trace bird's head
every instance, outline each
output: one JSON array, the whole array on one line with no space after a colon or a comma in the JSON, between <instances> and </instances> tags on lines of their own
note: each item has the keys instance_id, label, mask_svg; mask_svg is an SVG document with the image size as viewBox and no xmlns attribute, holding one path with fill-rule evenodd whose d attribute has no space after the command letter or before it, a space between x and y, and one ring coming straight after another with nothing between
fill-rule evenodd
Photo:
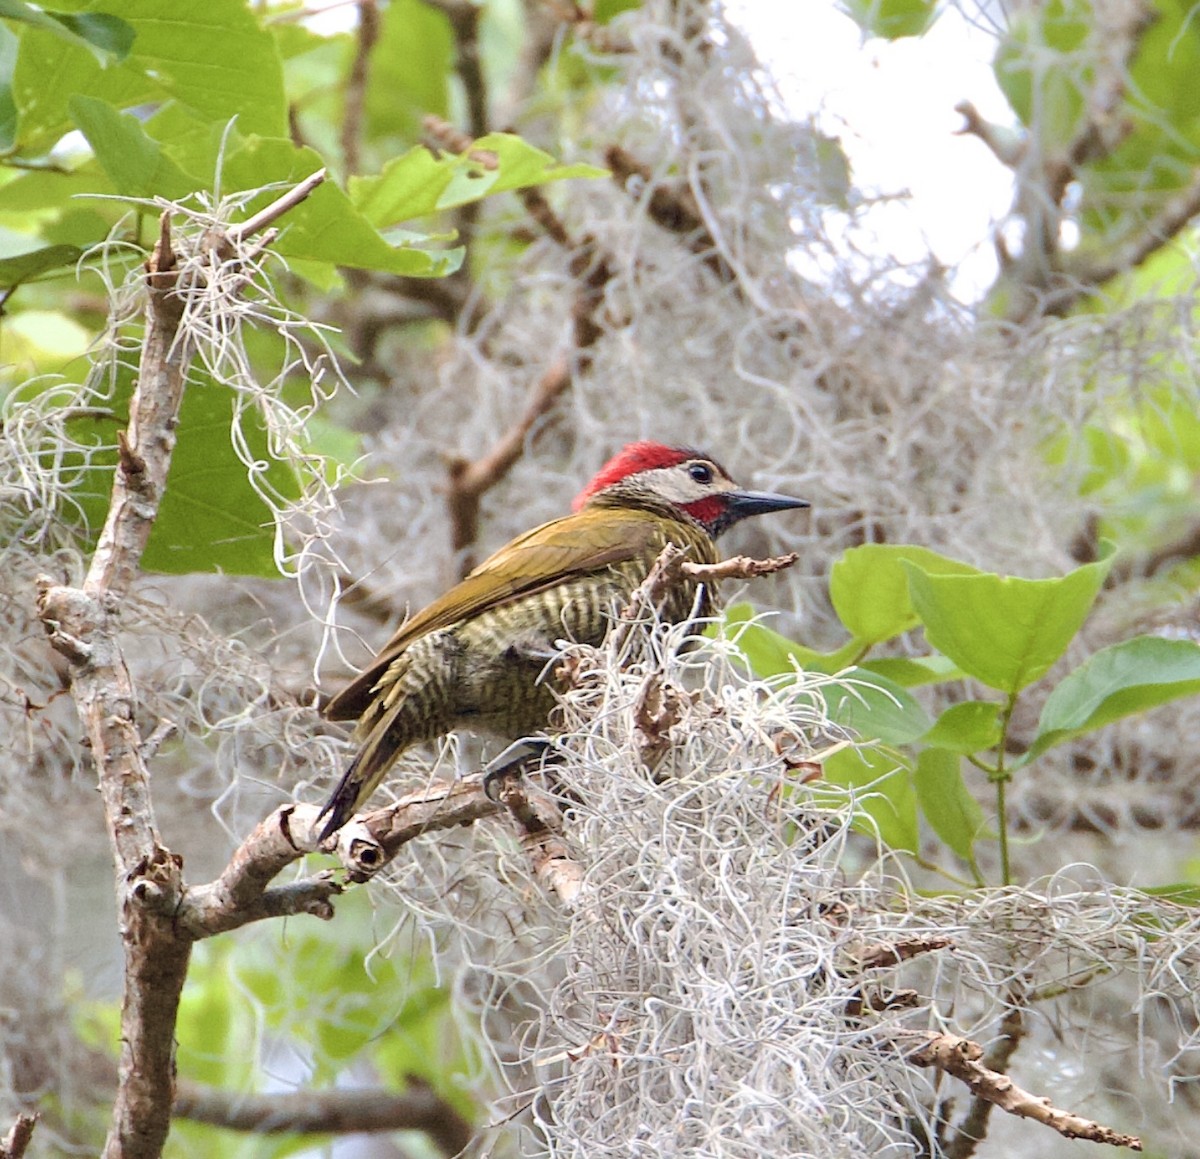
<instances>
[{"instance_id":1,"label":"bird's head","mask_svg":"<svg viewBox=\"0 0 1200 1159\"><path fill-rule=\"evenodd\" d=\"M658 512L693 521L715 538L731 525L750 516L808 506L806 501L782 495L740 489L720 464L709 455L691 448L672 447L649 441L630 443L608 461L573 502L574 511L588 505L642 506Z\"/></svg>"}]
</instances>

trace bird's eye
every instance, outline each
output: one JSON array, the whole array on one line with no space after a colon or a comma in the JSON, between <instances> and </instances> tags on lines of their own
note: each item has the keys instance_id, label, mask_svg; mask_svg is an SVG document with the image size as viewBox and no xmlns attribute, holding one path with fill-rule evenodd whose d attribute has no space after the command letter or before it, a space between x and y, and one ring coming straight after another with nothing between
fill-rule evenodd
<instances>
[{"instance_id":1,"label":"bird's eye","mask_svg":"<svg viewBox=\"0 0 1200 1159\"><path fill-rule=\"evenodd\" d=\"M696 482L703 485L711 484L713 478L713 474L711 469L707 464L697 462L691 464L688 468L688 472L691 478Z\"/></svg>"}]
</instances>

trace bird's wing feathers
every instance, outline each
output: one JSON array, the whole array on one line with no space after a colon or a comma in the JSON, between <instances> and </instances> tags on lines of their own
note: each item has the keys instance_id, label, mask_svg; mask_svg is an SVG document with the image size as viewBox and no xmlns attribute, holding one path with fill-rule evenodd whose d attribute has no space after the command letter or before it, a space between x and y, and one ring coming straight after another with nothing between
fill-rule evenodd
<instances>
[{"instance_id":1,"label":"bird's wing feathers","mask_svg":"<svg viewBox=\"0 0 1200 1159\"><path fill-rule=\"evenodd\" d=\"M336 721L360 717L372 699L372 690L393 660L419 637L580 574L584 574L652 552L662 536L662 519L648 518L644 512L610 507L601 509L592 508L540 525L505 545L435 601L404 623L379 653L370 666L326 705L325 716Z\"/></svg>"}]
</instances>

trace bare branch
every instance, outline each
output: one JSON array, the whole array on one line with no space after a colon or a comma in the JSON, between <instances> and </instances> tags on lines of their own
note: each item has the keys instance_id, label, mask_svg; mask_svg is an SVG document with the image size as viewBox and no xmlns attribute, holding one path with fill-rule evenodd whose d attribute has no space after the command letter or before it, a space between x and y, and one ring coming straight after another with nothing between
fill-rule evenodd
<instances>
[{"instance_id":1,"label":"bare branch","mask_svg":"<svg viewBox=\"0 0 1200 1159\"><path fill-rule=\"evenodd\" d=\"M583 871L579 863L573 860L561 835L562 813L557 803L551 795L530 785L520 777L504 777L499 786L500 800L524 831L522 844L530 860L535 875L568 909L574 905L582 888Z\"/></svg>"},{"instance_id":2,"label":"bare branch","mask_svg":"<svg viewBox=\"0 0 1200 1159\"><path fill-rule=\"evenodd\" d=\"M352 881L366 881L380 870L410 841L424 833L470 824L483 817L497 815L502 807L487 797L483 790L483 773L474 773L453 782L438 782L406 795L393 804L357 817L341 829L327 848L338 856L347 870Z\"/></svg>"},{"instance_id":3,"label":"bare branch","mask_svg":"<svg viewBox=\"0 0 1200 1159\"><path fill-rule=\"evenodd\" d=\"M715 564L704 564L683 560L680 566L682 574L710 582L719 582L726 579L750 579L779 572L792 566L799 560L799 553L793 552L783 556L766 558L761 560L743 556L735 556Z\"/></svg>"},{"instance_id":4,"label":"bare branch","mask_svg":"<svg viewBox=\"0 0 1200 1159\"><path fill-rule=\"evenodd\" d=\"M430 5L440 10L447 16L454 34L457 48L456 68L462 81L467 107L467 121L469 132L475 137L483 136L489 131L488 94L486 81L481 64L478 35L479 21L482 10L481 6L468 0L426 0Z\"/></svg>"},{"instance_id":5,"label":"bare branch","mask_svg":"<svg viewBox=\"0 0 1200 1159\"><path fill-rule=\"evenodd\" d=\"M17 1115L16 1120L4 1140L0 1142L0 1159L22 1159L31 1140L33 1131L38 1120L38 1115Z\"/></svg>"},{"instance_id":6,"label":"bare branch","mask_svg":"<svg viewBox=\"0 0 1200 1159\"><path fill-rule=\"evenodd\" d=\"M270 225L307 198L326 179L327 171L323 168L316 171L273 202L244 222L231 227L228 231L228 237L232 243L237 244Z\"/></svg>"},{"instance_id":7,"label":"bare branch","mask_svg":"<svg viewBox=\"0 0 1200 1159\"><path fill-rule=\"evenodd\" d=\"M210 884L187 890L178 908L176 923L191 938L200 939L267 918L305 913L327 920L333 917L332 898L344 889L328 872L282 886L269 888L270 882L289 865L315 847L311 836L317 820L317 806L292 804L281 807L260 823L238 848L220 877Z\"/></svg>"},{"instance_id":8,"label":"bare branch","mask_svg":"<svg viewBox=\"0 0 1200 1159\"><path fill-rule=\"evenodd\" d=\"M1139 1137L1119 1133L1090 1120L1053 1106L1048 1099L1034 1095L1017 1086L1010 1077L989 1068L983 1063L984 1049L976 1043L954 1035L930 1032L924 1044L907 1057L916 1065L937 1068L965 1083L976 1097L993 1103L1009 1113L1036 1121L1050 1127L1066 1138L1077 1138L1142 1151Z\"/></svg>"},{"instance_id":9,"label":"bare branch","mask_svg":"<svg viewBox=\"0 0 1200 1159\"><path fill-rule=\"evenodd\" d=\"M358 18L355 53L345 85L343 119L341 129L341 142L344 173L348 176L361 171L361 140L370 54L378 39L380 28L380 19L376 0L358 0Z\"/></svg>"},{"instance_id":10,"label":"bare branch","mask_svg":"<svg viewBox=\"0 0 1200 1159\"><path fill-rule=\"evenodd\" d=\"M853 955L854 966L858 969L865 970L894 966L923 954L953 946L953 939L939 935L928 935L872 945L856 951Z\"/></svg>"},{"instance_id":11,"label":"bare branch","mask_svg":"<svg viewBox=\"0 0 1200 1159\"><path fill-rule=\"evenodd\" d=\"M986 1136L991 1111L996 1103L980 1095L975 1095L966 1116L956 1130L946 1149L947 1159L970 1159ZM1001 1035L989 1048L982 1062L989 1070L1002 1074L1006 1073L1012 1058L1026 1032L1022 1007L1014 1005L1009 1008L1001 1022Z\"/></svg>"},{"instance_id":12,"label":"bare branch","mask_svg":"<svg viewBox=\"0 0 1200 1159\"><path fill-rule=\"evenodd\" d=\"M448 459L449 487L446 500L451 519L452 545L457 552L474 543L478 537L479 503L484 494L503 479L525 451L526 440L539 420L549 412L572 382L567 358L560 358L543 373L531 389L524 411L485 455L473 461L457 456Z\"/></svg>"},{"instance_id":13,"label":"bare branch","mask_svg":"<svg viewBox=\"0 0 1200 1159\"><path fill-rule=\"evenodd\" d=\"M118 441L118 461L107 518L81 589L65 587L43 576L38 583L38 611L53 646L71 665L71 690L94 758L114 859L125 963L118 1087L104 1159L154 1159L160 1154L169 1126L174 1083L174 1033L193 938L173 921L185 895L181 861L163 845L155 824L146 759L163 736L162 726L145 742L134 724L136 692L119 643L116 621L124 598L134 581L165 490L187 369L194 349L181 330L190 286L174 249L169 212L161 217L159 238L146 268L147 320L128 426ZM320 171L228 234L211 228L198 243L218 260L244 260L236 244L265 228L306 196L325 176Z\"/></svg>"},{"instance_id":14,"label":"bare branch","mask_svg":"<svg viewBox=\"0 0 1200 1159\"><path fill-rule=\"evenodd\" d=\"M724 284L738 288L737 275L724 257L706 222L692 190L683 184L669 184L655 180L652 170L619 145L611 145L605 152L605 158L617 185L634 197L639 197L643 189L649 189L646 205L650 218L663 229L685 237L688 249L700 258L715 276Z\"/></svg>"},{"instance_id":15,"label":"bare branch","mask_svg":"<svg viewBox=\"0 0 1200 1159\"><path fill-rule=\"evenodd\" d=\"M445 1155L457 1155L470 1143L474 1133L472 1125L429 1086L409 1076L406 1091L366 1090L332 1090L258 1094L225 1091L181 1081L175 1099L175 1115L231 1130L260 1134L293 1133L339 1133L423 1130Z\"/></svg>"}]
</instances>

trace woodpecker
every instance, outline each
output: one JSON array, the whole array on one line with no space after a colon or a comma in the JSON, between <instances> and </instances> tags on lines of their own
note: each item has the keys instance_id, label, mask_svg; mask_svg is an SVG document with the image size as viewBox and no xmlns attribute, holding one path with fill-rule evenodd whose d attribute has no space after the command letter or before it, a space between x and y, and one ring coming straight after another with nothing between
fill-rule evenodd
<instances>
[{"instance_id":1,"label":"woodpecker","mask_svg":"<svg viewBox=\"0 0 1200 1159\"><path fill-rule=\"evenodd\" d=\"M573 502L573 513L536 527L503 546L445 594L403 624L366 669L327 704L324 715L333 720L358 720L354 735L358 750L320 816L328 816L321 840L339 830L375 790L396 758L410 745L435 738L459 727L515 739L545 727L556 702L551 663L561 639L600 645L612 621L668 544L687 549L693 562L717 563L716 538L734 523L754 515L809 506L806 501L782 495L739 489L717 460L698 450L643 441L628 445L605 464ZM716 608L707 587L694 581L675 586L660 613L671 623L711 615Z\"/></svg>"}]
</instances>

